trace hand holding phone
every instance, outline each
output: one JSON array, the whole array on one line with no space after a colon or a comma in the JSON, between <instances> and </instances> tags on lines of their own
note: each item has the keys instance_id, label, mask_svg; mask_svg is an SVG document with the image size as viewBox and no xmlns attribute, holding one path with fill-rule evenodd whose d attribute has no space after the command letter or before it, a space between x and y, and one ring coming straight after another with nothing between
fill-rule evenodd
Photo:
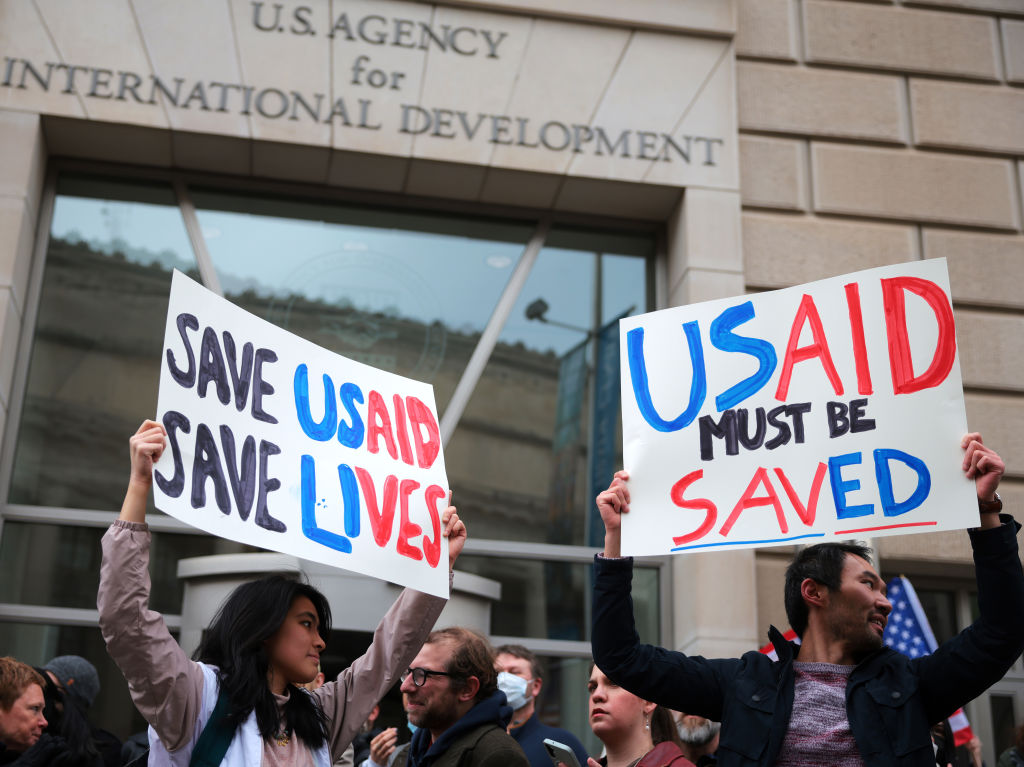
<instances>
[{"instance_id":1,"label":"hand holding phone","mask_svg":"<svg viewBox=\"0 0 1024 767\"><path fill-rule=\"evenodd\" d=\"M575 753L567 745L551 739L544 739L543 744L551 759L554 767L560 767L561 764L567 767L581 767Z\"/></svg>"}]
</instances>

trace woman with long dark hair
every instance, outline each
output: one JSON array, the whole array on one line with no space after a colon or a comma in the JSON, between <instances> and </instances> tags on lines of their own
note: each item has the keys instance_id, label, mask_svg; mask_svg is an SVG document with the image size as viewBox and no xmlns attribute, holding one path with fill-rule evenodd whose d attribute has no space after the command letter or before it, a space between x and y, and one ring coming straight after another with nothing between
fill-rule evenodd
<instances>
[{"instance_id":1,"label":"woman with long dark hair","mask_svg":"<svg viewBox=\"0 0 1024 767\"><path fill-rule=\"evenodd\" d=\"M333 681L310 693L298 686L313 680L331 627L331 610L324 596L312 586L283 576L271 576L239 586L224 603L192 660L188 659L170 634L160 614L148 609L149 585L148 563L150 536L145 520L146 501L152 482L153 465L163 452L166 434L162 424L146 420L130 440L131 476L120 516L104 536L99 595L100 626L109 652L127 678L136 706L151 725L149 765L189 765L195 750L205 755L224 753L213 765L329 765L342 754L373 707L417 654L446 601L406 588L380 623L369 650ZM443 535L449 539L449 568L462 550L467 531L452 506L442 516Z\"/></svg>"}]
</instances>

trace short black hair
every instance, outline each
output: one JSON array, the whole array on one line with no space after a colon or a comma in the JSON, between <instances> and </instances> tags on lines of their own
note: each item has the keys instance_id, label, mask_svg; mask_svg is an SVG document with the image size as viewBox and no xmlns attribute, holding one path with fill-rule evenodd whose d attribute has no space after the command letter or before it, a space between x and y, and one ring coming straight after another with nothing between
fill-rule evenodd
<instances>
[{"instance_id":1,"label":"short black hair","mask_svg":"<svg viewBox=\"0 0 1024 767\"><path fill-rule=\"evenodd\" d=\"M786 611L790 626L798 636L803 636L808 624L809 611L801 592L801 584L807 577L823 585L831 591L839 590L846 555L851 554L870 562L871 548L858 543L829 542L808 547L798 552L786 570L784 598Z\"/></svg>"}]
</instances>

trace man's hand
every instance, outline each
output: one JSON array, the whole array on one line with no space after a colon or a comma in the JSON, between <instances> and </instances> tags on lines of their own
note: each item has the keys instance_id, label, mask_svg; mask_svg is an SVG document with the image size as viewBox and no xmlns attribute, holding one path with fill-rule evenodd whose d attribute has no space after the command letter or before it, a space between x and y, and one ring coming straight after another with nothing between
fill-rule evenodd
<instances>
[{"instance_id":1,"label":"man's hand","mask_svg":"<svg viewBox=\"0 0 1024 767\"><path fill-rule=\"evenodd\" d=\"M393 727L387 729L380 733L371 740L370 747L370 759L373 763L382 767L387 764L387 762L396 747L397 735L397 729Z\"/></svg>"},{"instance_id":2,"label":"man's hand","mask_svg":"<svg viewBox=\"0 0 1024 767\"><path fill-rule=\"evenodd\" d=\"M981 434L976 432L967 434L963 439L961 445L965 452L962 468L967 478L975 480L977 496L979 500L988 501L994 500L997 487L1005 470L1005 463L995 451L984 445ZM997 512L981 513L981 528L986 529L1000 525Z\"/></svg>"},{"instance_id":3,"label":"man's hand","mask_svg":"<svg viewBox=\"0 0 1024 767\"><path fill-rule=\"evenodd\" d=\"M608 489L597 495L596 502L606 530L604 552L604 557L619 557L621 553L621 514L628 513L630 497L627 482L629 475L624 469L616 472Z\"/></svg>"}]
</instances>

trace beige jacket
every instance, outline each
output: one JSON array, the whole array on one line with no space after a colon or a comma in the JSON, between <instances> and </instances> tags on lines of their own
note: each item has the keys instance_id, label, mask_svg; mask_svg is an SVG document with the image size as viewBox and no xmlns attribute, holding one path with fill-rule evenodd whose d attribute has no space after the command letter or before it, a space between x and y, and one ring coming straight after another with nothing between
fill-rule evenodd
<instances>
[{"instance_id":1,"label":"beige jacket","mask_svg":"<svg viewBox=\"0 0 1024 767\"><path fill-rule=\"evenodd\" d=\"M160 614L148 609L150 578L148 569L150 540L148 525L117 520L102 538L103 555L97 603L100 615L100 626L108 651L128 681L134 702L169 752L176 751L193 743L202 702L204 678L200 665L188 659L167 628ZM418 652L445 605L444 599L405 589L381 621L367 652L336 678L314 692L329 722L329 744L332 760L340 757L380 698L391 688ZM309 756L296 754L295 765L307 762ZM278 763L292 763L292 759L273 759Z\"/></svg>"}]
</instances>

